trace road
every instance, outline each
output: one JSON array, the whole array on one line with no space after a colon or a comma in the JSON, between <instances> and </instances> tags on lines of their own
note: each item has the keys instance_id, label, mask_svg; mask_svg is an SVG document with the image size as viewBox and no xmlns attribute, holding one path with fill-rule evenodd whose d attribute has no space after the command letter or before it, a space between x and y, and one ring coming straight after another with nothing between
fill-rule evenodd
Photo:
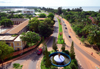
<instances>
[{"instance_id":1,"label":"road","mask_svg":"<svg viewBox=\"0 0 100 69\"><path fill-rule=\"evenodd\" d=\"M80 61L84 69L95 69L91 67L93 66L90 65L89 66L89 62L86 61L88 60L84 60L87 58L93 62L98 65L100 64L100 61L97 60L83 50L75 43L74 42L74 46L76 50L75 49L75 53L78 58L79 60L80 58ZM72 40L72 39L68 37L69 33L68 34L68 29L66 29L64 28L68 26L65 26L65 23L63 23L63 27L64 33L66 37L71 44ZM90 66L91 68L88 67ZM63 21L62 20L62 22L63 22ZM85 57L86 57L86 58L85 59Z\"/></svg>"},{"instance_id":2,"label":"road","mask_svg":"<svg viewBox=\"0 0 100 69\"><path fill-rule=\"evenodd\" d=\"M6 66L9 67L4 69L12 69L14 63L18 63L23 64L25 65L24 69L36 69L36 65L38 60L42 55L39 56L35 53L37 52L31 52L33 53L29 55L20 59L15 61L10 64L5 66L6 68ZM47 43L47 47L51 47L53 42L53 40L54 36L57 40L58 30L58 26L59 28L58 22L56 17L54 17L55 21L56 21L55 24L53 33L50 38L49 38ZM36 51L37 51L37 50L36 49Z\"/></svg>"}]
</instances>

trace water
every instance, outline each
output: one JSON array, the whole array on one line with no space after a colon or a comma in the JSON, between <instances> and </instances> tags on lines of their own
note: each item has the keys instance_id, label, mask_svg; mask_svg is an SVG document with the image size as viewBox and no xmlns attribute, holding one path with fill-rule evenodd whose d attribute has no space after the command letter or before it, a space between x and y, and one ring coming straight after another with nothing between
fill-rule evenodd
<instances>
[{"instance_id":1,"label":"water","mask_svg":"<svg viewBox=\"0 0 100 69\"><path fill-rule=\"evenodd\" d=\"M84 6L82 7L83 11L95 11L96 12L100 10L100 6ZM61 7L63 8L67 8L65 9L69 8L71 9L74 8L80 8L78 6L74 7L76 6L73 7L73 6L69 7Z\"/></svg>"},{"instance_id":2,"label":"water","mask_svg":"<svg viewBox=\"0 0 100 69\"><path fill-rule=\"evenodd\" d=\"M83 11L95 11L96 12L100 10L100 6L60 6L64 9L69 9L67 8L71 9L74 8L78 8L82 7ZM55 6L50 7L56 9L59 7Z\"/></svg>"},{"instance_id":3,"label":"water","mask_svg":"<svg viewBox=\"0 0 100 69\"><path fill-rule=\"evenodd\" d=\"M70 61L70 60L67 56L63 55L65 59L64 62L63 62L60 64L59 62L59 64L54 60L54 56L56 55L52 55L50 58L51 62L56 65L62 65L68 64Z\"/></svg>"}]
</instances>

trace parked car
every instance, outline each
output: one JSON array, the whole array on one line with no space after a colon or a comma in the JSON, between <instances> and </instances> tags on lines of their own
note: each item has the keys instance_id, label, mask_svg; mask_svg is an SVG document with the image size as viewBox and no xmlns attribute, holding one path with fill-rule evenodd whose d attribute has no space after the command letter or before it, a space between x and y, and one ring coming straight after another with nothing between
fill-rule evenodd
<instances>
[{"instance_id":1,"label":"parked car","mask_svg":"<svg viewBox=\"0 0 100 69\"><path fill-rule=\"evenodd\" d=\"M69 38L71 38L70 34L69 36L68 34Z\"/></svg>"},{"instance_id":2,"label":"parked car","mask_svg":"<svg viewBox=\"0 0 100 69\"><path fill-rule=\"evenodd\" d=\"M42 48L40 48L37 53L39 56L42 52Z\"/></svg>"},{"instance_id":3,"label":"parked car","mask_svg":"<svg viewBox=\"0 0 100 69\"><path fill-rule=\"evenodd\" d=\"M64 28L67 29L67 27Z\"/></svg>"}]
</instances>

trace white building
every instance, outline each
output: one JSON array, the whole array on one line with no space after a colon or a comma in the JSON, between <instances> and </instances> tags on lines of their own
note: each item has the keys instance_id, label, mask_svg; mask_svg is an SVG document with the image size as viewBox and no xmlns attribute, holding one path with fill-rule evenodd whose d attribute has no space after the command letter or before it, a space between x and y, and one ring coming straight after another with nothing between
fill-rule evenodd
<instances>
[{"instance_id":1,"label":"white building","mask_svg":"<svg viewBox=\"0 0 100 69\"><path fill-rule=\"evenodd\" d=\"M23 11L22 9L22 14L30 14L34 15L35 14L35 10L33 9L24 9Z\"/></svg>"}]
</instances>

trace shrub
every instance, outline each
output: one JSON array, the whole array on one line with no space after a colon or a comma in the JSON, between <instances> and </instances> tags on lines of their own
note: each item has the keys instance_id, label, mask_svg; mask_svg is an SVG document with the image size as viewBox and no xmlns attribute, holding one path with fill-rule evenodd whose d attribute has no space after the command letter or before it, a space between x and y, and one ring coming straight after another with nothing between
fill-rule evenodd
<instances>
[{"instance_id":1,"label":"shrub","mask_svg":"<svg viewBox=\"0 0 100 69\"><path fill-rule=\"evenodd\" d=\"M77 61L78 60L74 59L71 61L77 66L78 66Z\"/></svg>"},{"instance_id":2,"label":"shrub","mask_svg":"<svg viewBox=\"0 0 100 69\"><path fill-rule=\"evenodd\" d=\"M69 51L67 50L65 50L65 53L69 55Z\"/></svg>"},{"instance_id":3,"label":"shrub","mask_svg":"<svg viewBox=\"0 0 100 69\"><path fill-rule=\"evenodd\" d=\"M30 47L36 44L34 43L28 43L26 44Z\"/></svg>"},{"instance_id":4,"label":"shrub","mask_svg":"<svg viewBox=\"0 0 100 69\"><path fill-rule=\"evenodd\" d=\"M45 18L46 16L46 14L42 13L38 16L41 18Z\"/></svg>"},{"instance_id":5,"label":"shrub","mask_svg":"<svg viewBox=\"0 0 100 69\"><path fill-rule=\"evenodd\" d=\"M74 64L76 63L71 62L70 67L73 69L78 69L76 65Z\"/></svg>"},{"instance_id":6,"label":"shrub","mask_svg":"<svg viewBox=\"0 0 100 69\"><path fill-rule=\"evenodd\" d=\"M14 63L13 66L13 68L17 68L21 66L20 65L19 63Z\"/></svg>"},{"instance_id":7,"label":"shrub","mask_svg":"<svg viewBox=\"0 0 100 69\"><path fill-rule=\"evenodd\" d=\"M72 44L70 50L70 55L71 59L75 59L75 55L74 48L74 44L72 40Z\"/></svg>"},{"instance_id":8,"label":"shrub","mask_svg":"<svg viewBox=\"0 0 100 69\"><path fill-rule=\"evenodd\" d=\"M85 40L84 36L82 36L81 39L82 42L86 41Z\"/></svg>"},{"instance_id":9,"label":"shrub","mask_svg":"<svg viewBox=\"0 0 100 69\"><path fill-rule=\"evenodd\" d=\"M69 66L65 66L64 69L73 69Z\"/></svg>"},{"instance_id":10,"label":"shrub","mask_svg":"<svg viewBox=\"0 0 100 69\"><path fill-rule=\"evenodd\" d=\"M62 33L62 32L59 33L61 37Z\"/></svg>"}]
</instances>

